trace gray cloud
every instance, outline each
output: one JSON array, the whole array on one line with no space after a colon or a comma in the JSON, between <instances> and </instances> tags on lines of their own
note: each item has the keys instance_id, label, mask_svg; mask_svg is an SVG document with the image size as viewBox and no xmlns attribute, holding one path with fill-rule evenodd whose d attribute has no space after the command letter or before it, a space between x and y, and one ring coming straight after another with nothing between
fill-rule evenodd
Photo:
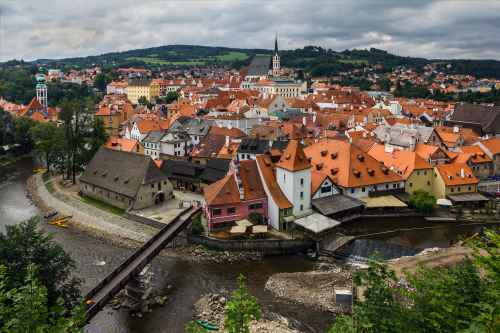
<instances>
[{"instance_id":1,"label":"gray cloud","mask_svg":"<svg viewBox=\"0 0 500 333\"><path fill-rule=\"evenodd\" d=\"M336 50L376 47L385 49L396 54L434 58L487 58L500 59L500 1L492 0L460 1L402 0L361 0L351 1L321 0L164 0L52 0L48 1L32 0L3 0L0 6L0 61L12 59L58 58L99 54L109 52L171 44L191 44L253 48L272 48L275 31L279 33L281 48L293 48L308 45L319 45Z\"/></svg>"}]
</instances>

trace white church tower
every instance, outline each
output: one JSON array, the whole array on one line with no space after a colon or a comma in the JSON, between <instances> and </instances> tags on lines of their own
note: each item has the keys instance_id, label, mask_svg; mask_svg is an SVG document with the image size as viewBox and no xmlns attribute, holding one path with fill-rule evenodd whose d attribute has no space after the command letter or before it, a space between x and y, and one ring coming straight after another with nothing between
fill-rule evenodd
<instances>
[{"instance_id":1,"label":"white church tower","mask_svg":"<svg viewBox=\"0 0 500 333\"><path fill-rule=\"evenodd\" d=\"M47 86L45 81L45 77L42 75L37 75L36 78L37 82L36 87L36 98L38 101L42 106L45 112L47 110L48 104L48 99Z\"/></svg>"},{"instance_id":2,"label":"white church tower","mask_svg":"<svg viewBox=\"0 0 500 333\"><path fill-rule=\"evenodd\" d=\"M274 54L272 58L272 75L275 77L277 77L281 75L280 62L280 58L278 48L278 37L276 33L275 43L275 47Z\"/></svg>"},{"instance_id":3,"label":"white church tower","mask_svg":"<svg viewBox=\"0 0 500 333\"><path fill-rule=\"evenodd\" d=\"M286 197L293 205L293 214L297 217L306 215L310 213L311 205L311 164L305 154L299 141L292 139L289 143L280 160L276 165L276 178L279 186Z\"/></svg>"}]
</instances>

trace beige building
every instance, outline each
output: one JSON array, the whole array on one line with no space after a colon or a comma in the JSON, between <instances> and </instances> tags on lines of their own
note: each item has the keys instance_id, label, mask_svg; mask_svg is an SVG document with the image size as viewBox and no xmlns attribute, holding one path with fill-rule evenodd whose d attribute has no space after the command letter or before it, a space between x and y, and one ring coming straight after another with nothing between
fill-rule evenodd
<instances>
[{"instance_id":1,"label":"beige building","mask_svg":"<svg viewBox=\"0 0 500 333\"><path fill-rule=\"evenodd\" d=\"M96 154L89 164L80 178L80 190L83 195L93 198L119 208L125 209L141 209L149 207L169 199L172 197L173 189L172 185L165 174L159 169L150 157L139 154L105 148L103 147Z\"/></svg>"},{"instance_id":2,"label":"beige building","mask_svg":"<svg viewBox=\"0 0 500 333\"><path fill-rule=\"evenodd\" d=\"M135 79L130 81L129 81L128 85L126 89L127 98L134 104L138 104L139 99L144 96L149 102L153 102L155 98L160 95L160 86L157 80L139 79Z\"/></svg>"}]
</instances>

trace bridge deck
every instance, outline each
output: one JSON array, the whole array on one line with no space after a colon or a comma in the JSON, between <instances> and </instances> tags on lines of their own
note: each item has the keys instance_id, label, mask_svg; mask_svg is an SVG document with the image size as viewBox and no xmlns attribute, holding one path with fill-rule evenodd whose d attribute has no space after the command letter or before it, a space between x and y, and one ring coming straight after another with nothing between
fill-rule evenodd
<instances>
[{"instance_id":1,"label":"bridge deck","mask_svg":"<svg viewBox=\"0 0 500 333\"><path fill-rule=\"evenodd\" d=\"M166 226L123 263L112 272L93 289L89 292L85 298L90 303L87 308L87 319L89 320L102 309L109 300L124 287L132 276L141 272L144 267L161 251L165 245L171 241L190 221L192 217L200 212L200 208L189 208L181 213L170 223Z\"/></svg>"}]
</instances>

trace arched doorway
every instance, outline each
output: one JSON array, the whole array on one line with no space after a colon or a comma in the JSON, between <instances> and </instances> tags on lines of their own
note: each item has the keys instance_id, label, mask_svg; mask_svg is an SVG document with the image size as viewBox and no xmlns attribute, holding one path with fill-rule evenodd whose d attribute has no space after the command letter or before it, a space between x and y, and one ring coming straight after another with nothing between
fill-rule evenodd
<instances>
[{"instance_id":1,"label":"arched doorway","mask_svg":"<svg viewBox=\"0 0 500 333\"><path fill-rule=\"evenodd\" d=\"M158 192L155 198L155 204L163 203L165 200L165 194L163 192L159 192L159 194Z\"/></svg>"}]
</instances>

